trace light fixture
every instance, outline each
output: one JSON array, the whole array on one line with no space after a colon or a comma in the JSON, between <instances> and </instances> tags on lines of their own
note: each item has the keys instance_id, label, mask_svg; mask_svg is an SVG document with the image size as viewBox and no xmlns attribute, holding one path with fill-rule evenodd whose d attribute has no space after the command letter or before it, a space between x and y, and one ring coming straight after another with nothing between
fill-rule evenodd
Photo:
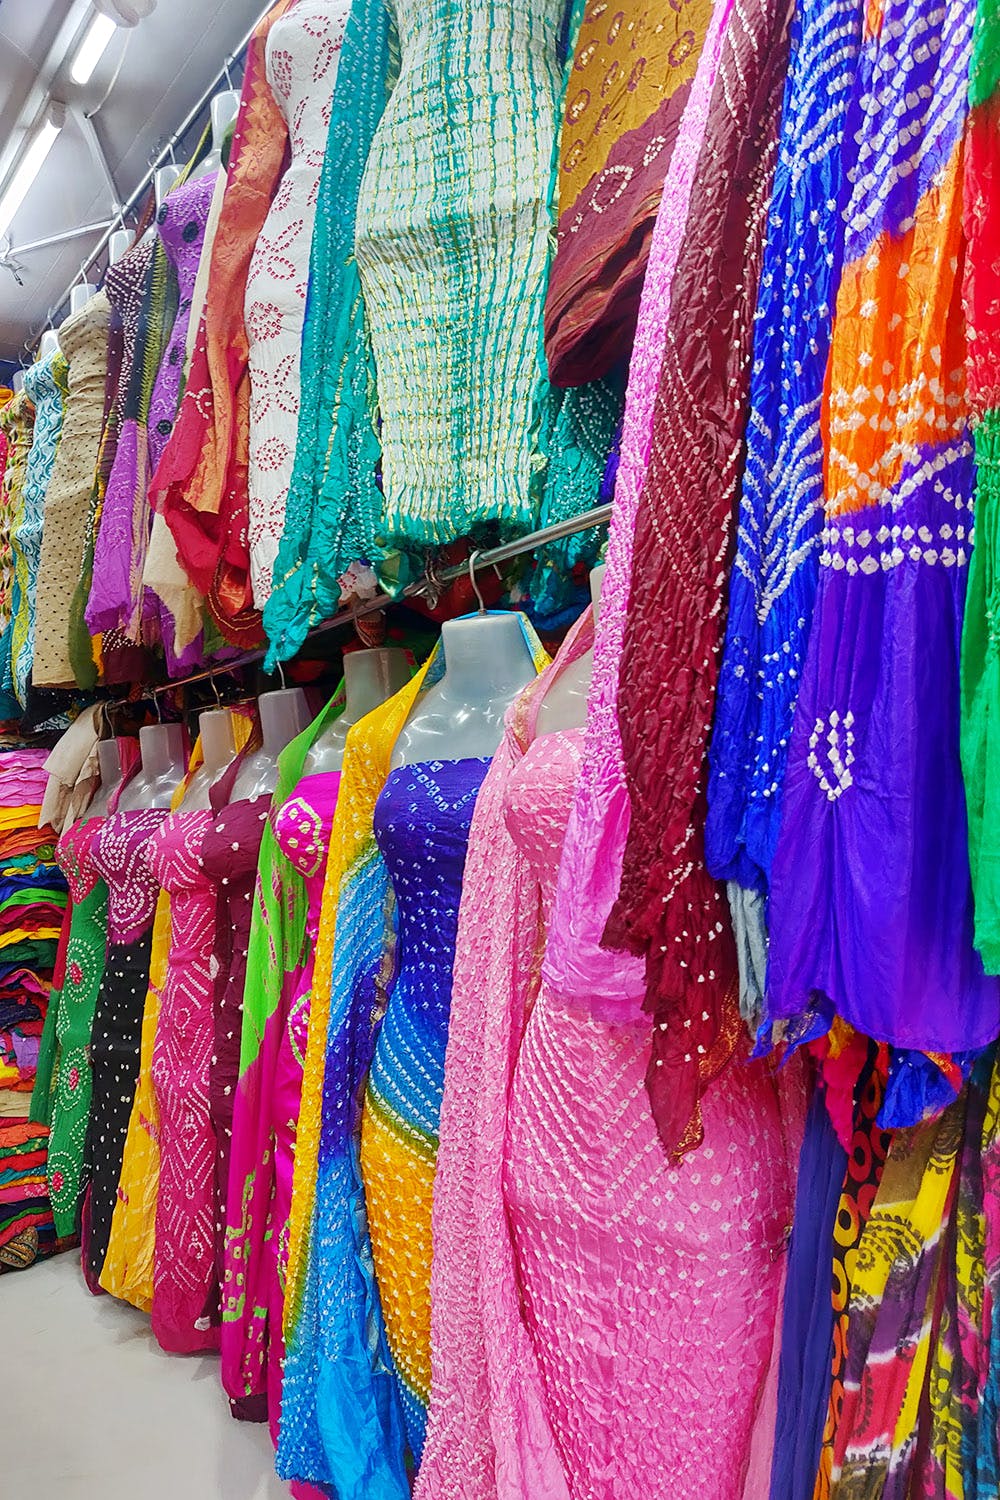
<instances>
[{"instance_id":1,"label":"light fixture","mask_svg":"<svg viewBox=\"0 0 1000 1500\"><path fill-rule=\"evenodd\" d=\"M49 107L33 135L17 167L0 197L0 236L5 235L41 169L65 121L65 107L52 103Z\"/></svg>"},{"instance_id":2,"label":"light fixture","mask_svg":"<svg viewBox=\"0 0 1000 1500\"><path fill-rule=\"evenodd\" d=\"M75 85L84 86L89 82L99 62L117 29L116 21L107 15L95 13L90 20L74 55L70 70L70 79Z\"/></svg>"}]
</instances>

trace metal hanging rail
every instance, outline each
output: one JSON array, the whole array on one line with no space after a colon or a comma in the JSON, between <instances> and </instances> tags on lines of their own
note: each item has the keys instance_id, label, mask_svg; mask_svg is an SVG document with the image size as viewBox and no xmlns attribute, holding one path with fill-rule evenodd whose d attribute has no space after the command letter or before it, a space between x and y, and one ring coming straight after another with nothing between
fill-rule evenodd
<instances>
[{"instance_id":1,"label":"metal hanging rail","mask_svg":"<svg viewBox=\"0 0 1000 1500\"><path fill-rule=\"evenodd\" d=\"M78 271L58 301L50 308L44 323L33 331L30 339L35 343L45 328L50 326L55 315L69 300L73 287L86 278L86 273L106 249L112 233L117 227L124 226L124 216L135 208L150 188L156 171L170 159L175 148L185 137L222 84L230 80L230 70L242 60L257 28L270 9L271 5L265 5L239 44L225 60L218 72L189 112L183 123L160 149L137 186L116 210L114 218L88 256L82 261Z\"/></svg>"},{"instance_id":2,"label":"metal hanging rail","mask_svg":"<svg viewBox=\"0 0 1000 1500\"><path fill-rule=\"evenodd\" d=\"M474 571L496 566L550 543L606 523L610 518L613 506L608 503L531 533L526 536L491 549L474 553L467 562L447 567L434 575L433 580L426 577L406 587L398 597L382 593L358 605L341 611L308 631L307 641L349 624L366 615L430 592L438 585L448 584ZM151 688L154 696L230 673L262 661L267 653L265 647Z\"/></svg>"}]
</instances>

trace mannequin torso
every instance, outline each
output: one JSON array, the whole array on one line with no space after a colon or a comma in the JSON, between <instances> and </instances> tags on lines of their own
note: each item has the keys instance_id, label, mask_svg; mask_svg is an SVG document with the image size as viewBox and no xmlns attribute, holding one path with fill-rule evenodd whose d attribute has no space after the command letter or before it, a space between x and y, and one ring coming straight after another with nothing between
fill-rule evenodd
<instances>
[{"instance_id":1,"label":"mannequin torso","mask_svg":"<svg viewBox=\"0 0 1000 1500\"><path fill-rule=\"evenodd\" d=\"M120 749L117 740L113 738L99 742L97 749L100 769L100 783L92 799L87 812L87 817L104 817L108 815L110 801L120 784L123 774Z\"/></svg>"},{"instance_id":2,"label":"mannequin torso","mask_svg":"<svg viewBox=\"0 0 1000 1500\"><path fill-rule=\"evenodd\" d=\"M567 665L549 686L538 708L535 731L536 737L555 732L585 727L587 719L587 706L593 667L593 646L582 655ZM602 563L593 569L590 576L592 604L596 624L599 612L600 596L605 567Z\"/></svg>"},{"instance_id":3,"label":"mannequin torso","mask_svg":"<svg viewBox=\"0 0 1000 1500\"><path fill-rule=\"evenodd\" d=\"M180 805L180 811L211 810L210 788L230 764L236 752L231 713L224 709L214 709L200 714L199 726L203 756L203 763L191 778Z\"/></svg>"},{"instance_id":4,"label":"mannequin torso","mask_svg":"<svg viewBox=\"0 0 1000 1500\"><path fill-rule=\"evenodd\" d=\"M512 614L483 614L445 622L441 630L446 674L419 699L396 742L391 759L391 768L431 760L456 760L492 756L501 741L505 711L521 689L536 676L535 666L517 618Z\"/></svg>"},{"instance_id":5,"label":"mannequin torso","mask_svg":"<svg viewBox=\"0 0 1000 1500\"><path fill-rule=\"evenodd\" d=\"M141 769L122 793L118 808L121 812L153 809L169 809L172 798L183 777L185 769L184 744L184 732L180 724L160 725L142 727L140 734Z\"/></svg>"},{"instance_id":6,"label":"mannequin torso","mask_svg":"<svg viewBox=\"0 0 1000 1500\"><path fill-rule=\"evenodd\" d=\"M346 704L343 712L319 737L308 752L303 773L309 775L341 771L348 730L360 719L384 702L404 685L411 675L404 652L395 649L379 648L352 652L344 656Z\"/></svg>"},{"instance_id":7,"label":"mannequin torso","mask_svg":"<svg viewBox=\"0 0 1000 1500\"><path fill-rule=\"evenodd\" d=\"M244 761L234 781L230 802L248 800L273 793L278 781L277 757L289 742L308 726L310 715L304 691L298 687L262 694L258 702L263 743L261 749Z\"/></svg>"}]
</instances>

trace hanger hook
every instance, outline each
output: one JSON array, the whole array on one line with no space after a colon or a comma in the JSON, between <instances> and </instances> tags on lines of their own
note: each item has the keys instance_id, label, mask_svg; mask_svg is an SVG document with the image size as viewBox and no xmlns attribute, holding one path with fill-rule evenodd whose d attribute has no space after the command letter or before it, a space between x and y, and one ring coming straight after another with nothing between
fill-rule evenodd
<instances>
[{"instance_id":1,"label":"hanger hook","mask_svg":"<svg viewBox=\"0 0 1000 1500\"><path fill-rule=\"evenodd\" d=\"M283 663L280 659L277 663L277 670L282 690L286 690L287 688Z\"/></svg>"},{"instance_id":2,"label":"hanger hook","mask_svg":"<svg viewBox=\"0 0 1000 1500\"><path fill-rule=\"evenodd\" d=\"M224 707L219 690L217 677L214 672L210 677L210 682L217 706L220 710Z\"/></svg>"},{"instance_id":3,"label":"hanger hook","mask_svg":"<svg viewBox=\"0 0 1000 1500\"><path fill-rule=\"evenodd\" d=\"M480 549L475 549L470 553L468 564L470 584L478 602L478 613L482 615L488 614L483 595L480 588L476 574L476 563L481 554Z\"/></svg>"},{"instance_id":4,"label":"hanger hook","mask_svg":"<svg viewBox=\"0 0 1000 1500\"><path fill-rule=\"evenodd\" d=\"M156 714L158 723L162 726L163 722L162 711L160 703L160 694L159 689L153 687L152 692L153 704Z\"/></svg>"}]
</instances>

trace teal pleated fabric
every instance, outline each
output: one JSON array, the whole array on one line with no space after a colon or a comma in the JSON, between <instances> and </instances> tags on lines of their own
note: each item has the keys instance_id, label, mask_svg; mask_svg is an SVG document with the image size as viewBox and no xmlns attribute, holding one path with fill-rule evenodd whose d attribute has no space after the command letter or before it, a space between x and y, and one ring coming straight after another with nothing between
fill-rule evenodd
<instances>
[{"instance_id":1,"label":"teal pleated fabric","mask_svg":"<svg viewBox=\"0 0 1000 1500\"><path fill-rule=\"evenodd\" d=\"M312 243L301 361L301 398L294 468L287 503L285 526L273 575L273 590L264 612L269 667L296 654L311 626L334 613L340 598L339 578L354 561L374 559L382 496L375 476L381 449L375 427L375 374L354 250L355 215L364 166L398 68L393 24L383 0L354 0L346 28L335 89Z\"/></svg>"}]
</instances>

